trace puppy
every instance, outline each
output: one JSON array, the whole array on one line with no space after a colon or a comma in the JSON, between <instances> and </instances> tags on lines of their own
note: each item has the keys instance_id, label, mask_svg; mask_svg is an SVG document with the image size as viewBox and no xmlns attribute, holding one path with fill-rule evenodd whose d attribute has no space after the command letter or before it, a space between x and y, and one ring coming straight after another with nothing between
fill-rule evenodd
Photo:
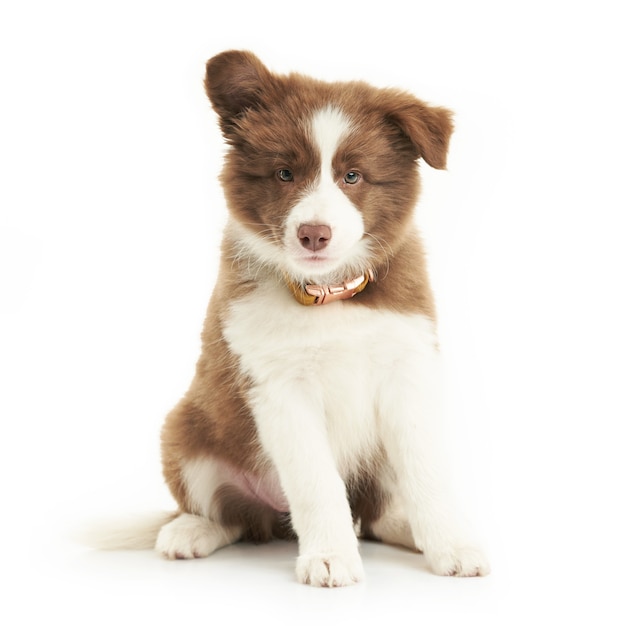
<instances>
[{"instance_id":1,"label":"puppy","mask_svg":"<svg viewBox=\"0 0 626 626\"><path fill-rule=\"evenodd\" d=\"M376 88L360 82L328 83L295 74L286 76L272 73L251 52L227 51L207 61L205 86L228 147L221 179L229 211L218 279L209 306L202 335L203 349L189 391L168 416L161 435L164 476L180 512L159 530L155 547L168 558L200 558L238 540L267 541L274 537L297 537L299 548L295 575L300 582L318 586L345 586L363 578L358 536L421 550L435 574L476 577L490 571L484 555L460 526L443 477L436 433L440 412L440 359L435 329L435 308L413 215L420 187L418 164L421 158L433 168L444 169L452 124L449 110L430 106L403 91Z\"/></svg>"}]
</instances>

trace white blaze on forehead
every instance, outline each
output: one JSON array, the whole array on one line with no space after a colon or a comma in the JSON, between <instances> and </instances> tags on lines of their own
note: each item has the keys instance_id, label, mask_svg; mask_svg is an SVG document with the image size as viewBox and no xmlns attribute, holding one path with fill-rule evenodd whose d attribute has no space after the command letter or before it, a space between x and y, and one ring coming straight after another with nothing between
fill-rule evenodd
<instances>
[{"instance_id":1,"label":"white blaze on forehead","mask_svg":"<svg viewBox=\"0 0 626 626\"><path fill-rule=\"evenodd\" d=\"M321 170L320 174L323 179L329 176L332 178L332 160L340 144L351 131L352 127L350 121L347 117L340 109L328 105L327 107L315 113L311 120L311 138L319 151L321 159Z\"/></svg>"},{"instance_id":2,"label":"white blaze on forehead","mask_svg":"<svg viewBox=\"0 0 626 626\"><path fill-rule=\"evenodd\" d=\"M364 233L363 218L359 210L341 188L335 178L343 176L343 172L333 172L333 160L340 146L355 129L351 121L338 107L328 106L314 113L309 120L308 133L312 148L318 153L320 161L319 170L313 174L313 179L285 218L285 239L286 261L290 272L297 277L333 276L333 282L344 280L346 275L357 273L362 266L362 255L364 251L359 245ZM330 227L332 236L323 250L313 255L302 244L298 236L298 228L304 224L321 224Z\"/></svg>"}]
</instances>

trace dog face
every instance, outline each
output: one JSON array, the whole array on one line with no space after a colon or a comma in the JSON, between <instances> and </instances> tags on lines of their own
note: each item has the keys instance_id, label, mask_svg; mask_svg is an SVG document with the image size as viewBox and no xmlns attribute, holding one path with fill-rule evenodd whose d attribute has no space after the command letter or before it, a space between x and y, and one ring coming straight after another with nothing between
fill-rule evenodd
<instances>
[{"instance_id":1,"label":"dog face","mask_svg":"<svg viewBox=\"0 0 626 626\"><path fill-rule=\"evenodd\" d=\"M417 160L421 155L432 167L443 168L452 126L449 113L444 109L429 107L412 96L395 90L381 90L362 83L327 84L296 75L281 76L270 73L253 54L230 51L212 59L207 65L206 88L230 147L221 179L231 213L242 228L240 239L260 261L300 282L306 279L336 281L364 272L369 267L380 265L408 228L419 189Z\"/></svg>"}]
</instances>

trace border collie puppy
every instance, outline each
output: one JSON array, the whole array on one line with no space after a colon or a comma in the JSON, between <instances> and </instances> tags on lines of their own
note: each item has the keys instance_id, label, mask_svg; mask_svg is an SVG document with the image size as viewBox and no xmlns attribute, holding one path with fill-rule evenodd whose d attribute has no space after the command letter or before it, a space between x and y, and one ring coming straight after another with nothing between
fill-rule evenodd
<instances>
[{"instance_id":1,"label":"border collie puppy","mask_svg":"<svg viewBox=\"0 0 626 626\"><path fill-rule=\"evenodd\" d=\"M436 433L440 414L440 359L435 328L435 309L413 213L420 187L418 165L421 158L433 168L444 168L452 124L449 110L431 106L400 90L375 88L362 82L328 83L297 75L272 74L251 52L227 51L207 61L205 86L228 147L221 179L230 215L223 239L220 274L209 305L202 336L203 349L188 392L168 416L162 432L163 473L180 510L159 531L155 548L169 558L200 558L236 541L297 537L299 549L295 576L303 583L328 587L349 585L364 577L358 538L369 538L422 551L435 574L472 576L488 574L488 561L461 525L445 484Z\"/></svg>"}]
</instances>

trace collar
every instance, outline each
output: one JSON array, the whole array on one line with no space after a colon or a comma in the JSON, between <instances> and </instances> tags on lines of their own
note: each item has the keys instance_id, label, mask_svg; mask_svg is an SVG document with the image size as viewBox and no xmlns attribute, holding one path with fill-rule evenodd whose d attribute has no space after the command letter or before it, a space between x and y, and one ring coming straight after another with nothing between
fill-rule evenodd
<instances>
[{"instance_id":1,"label":"collar","mask_svg":"<svg viewBox=\"0 0 626 626\"><path fill-rule=\"evenodd\" d=\"M353 279L339 284L323 285L307 284L303 285L295 282L286 277L286 281L289 288L297 301L303 305L318 305L327 304L339 300L349 299L364 290L369 282L374 282L374 276L372 270L368 271Z\"/></svg>"}]
</instances>

